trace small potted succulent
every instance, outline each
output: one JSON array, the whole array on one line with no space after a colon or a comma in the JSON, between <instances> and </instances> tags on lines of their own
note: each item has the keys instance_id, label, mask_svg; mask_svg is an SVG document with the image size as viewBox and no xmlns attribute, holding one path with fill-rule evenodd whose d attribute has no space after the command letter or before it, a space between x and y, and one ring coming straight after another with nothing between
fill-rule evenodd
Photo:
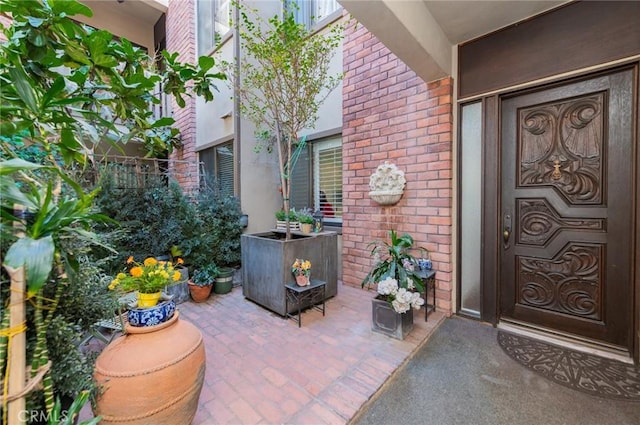
<instances>
[{"instance_id":1,"label":"small potted succulent","mask_svg":"<svg viewBox=\"0 0 640 425\"><path fill-rule=\"evenodd\" d=\"M193 277L189 281L189 288L192 299L196 302L203 302L207 300L211 292L215 279L218 274L218 269L215 264L211 263L194 271Z\"/></svg>"}]
</instances>

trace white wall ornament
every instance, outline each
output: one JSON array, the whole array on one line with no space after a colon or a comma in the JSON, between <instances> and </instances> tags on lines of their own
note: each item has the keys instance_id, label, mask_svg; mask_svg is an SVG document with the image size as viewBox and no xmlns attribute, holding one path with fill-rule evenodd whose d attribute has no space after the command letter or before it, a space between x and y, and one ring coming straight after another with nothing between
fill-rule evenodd
<instances>
[{"instance_id":1,"label":"white wall ornament","mask_svg":"<svg viewBox=\"0 0 640 425\"><path fill-rule=\"evenodd\" d=\"M381 205L392 205L398 202L402 196L404 191L404 187L406 182L403 171L399 169L396 165L385 161L385 163L378 166L376 172L371 175L369 184L370 188L369 196L372 200Z\"/></svg>"}]
</instances>

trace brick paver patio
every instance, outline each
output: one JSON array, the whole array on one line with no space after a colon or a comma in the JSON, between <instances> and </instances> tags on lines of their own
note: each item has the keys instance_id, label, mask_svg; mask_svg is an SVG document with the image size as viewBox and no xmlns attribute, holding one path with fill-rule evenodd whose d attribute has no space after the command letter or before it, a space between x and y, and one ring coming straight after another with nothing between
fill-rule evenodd
<instances>
[{"instance_id":1,"label":"brick paver patio","mask_svg":"<svg viewBox=\"0 0 640 425\"><path fill-rule=\"evenodd\" d=\"M376 293L338 284L338 295L327 302L325 318L319 311L309 310L302 314L302 329L293 320L285 320L242 297L242 288L236 286L230 294L213 296L205 303L198 304L189 302L178 305L183 319L191 321L201 329L205 341L207 361L205 380L193 425L234 424L343 424L348 422L389 377L426 339L443 318L443 314L438 312L430 314L428 323L424 321L424 311L414 312L414 331L402 342L371 331L371 299Z\"/></svg>"}]
</instances>

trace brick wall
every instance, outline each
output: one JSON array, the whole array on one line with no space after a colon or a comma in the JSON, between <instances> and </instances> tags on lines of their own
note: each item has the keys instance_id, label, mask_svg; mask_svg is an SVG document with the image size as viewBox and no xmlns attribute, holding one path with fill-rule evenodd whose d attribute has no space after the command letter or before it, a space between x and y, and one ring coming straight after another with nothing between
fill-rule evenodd
<instances>
[{"instance_id":1,"label":"brick wall","mask_svg":"<svg viewBox=\"0 0 640 425\"><path fill-rule=\"evenodd\" d=\"M343 218L343 280L345 284L357 287L373 265L368 242L380 239L388 240L388 231L394 228L399 234L409 233L418 245L428 249L436 272L436 303L439 310L451 314L452 268L451 258L452 236L452 79L447 78L427 84L422 80L360 24L351 24L345 33L344 48L343 115L343 203L345 211ZM369 177L385 159L394 163L404 172L407 181L402 199L395 205L388 207L380 206L369 198Z\"/></svg>"},{"instance_id":2,"label":"brick wall","mask_svg":"<svg viewBox=\"0 0 640 425\"><path fill-rule=\"evenodd\" d=\"M184 62L195 63L197 51L196 39L195 6L195 0L170 0L166 18L166 33L167 51L172 52L179 52L179 59ZM185 97L186 103L185 108L181 108L172 100L172 116L176 120L175 127L179 129L184 147L173 152L169 159L176 160L181 160L193 162L197 161L197 154L195 150L196 124L195 119L196 115L195 100L191 98ZM193 185L197 185L197 175L189 178L183 176L190 176L188 170L178 169L183 165L179 163L174 173L179 176L178 179L185 190L191 190Z\"/></svg>"}]
</instances>

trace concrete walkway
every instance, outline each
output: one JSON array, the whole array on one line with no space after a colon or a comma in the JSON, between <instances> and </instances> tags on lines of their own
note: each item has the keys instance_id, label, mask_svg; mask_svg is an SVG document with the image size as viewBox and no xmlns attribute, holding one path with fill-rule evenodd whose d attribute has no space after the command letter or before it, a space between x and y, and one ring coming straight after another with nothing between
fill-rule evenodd
<instances>
[{"instance_id":1,"label":"concrete walkway","mask_svg":"<svg viewBox=\"0 0 640 425\"><path fill-rule=\"evenodd\" d=\"M207 302L199 304L188 302L178 305L182 318L193 323L201 329L205 341L207 360L205 380L193 425L243 424L343 424L349 421L385 382L426 339L444 316L439 311L430 314L428 323L424 321L424 310L414 313L414 331L402 342L371 331L371 300L375 292L339 285L338 295L327 302L325 318L320 311L310 310L303 313L301 329L293 320L286 320L245 299L241 288L236 286L230 294L212 296Z\"/></svg>"},{"instance_id":2,"label":"concrete walkway","mask_svg":"<svg viewBox=\"0 0 640 425\"><path fill-rule=\"evenodd\" d=\"M497 330L487 325L470 320L455 317L446 320L406 364L386 383L381 391L367 404L353 421L353 425L383 424L424 425L472 424L476 425L525 424L539 425L564 424L588 425L621 424L640 425L640 402L616 401L592 396L558 385L523 367L504 353L496 341Z\"/></svg>"}]
</instances>

